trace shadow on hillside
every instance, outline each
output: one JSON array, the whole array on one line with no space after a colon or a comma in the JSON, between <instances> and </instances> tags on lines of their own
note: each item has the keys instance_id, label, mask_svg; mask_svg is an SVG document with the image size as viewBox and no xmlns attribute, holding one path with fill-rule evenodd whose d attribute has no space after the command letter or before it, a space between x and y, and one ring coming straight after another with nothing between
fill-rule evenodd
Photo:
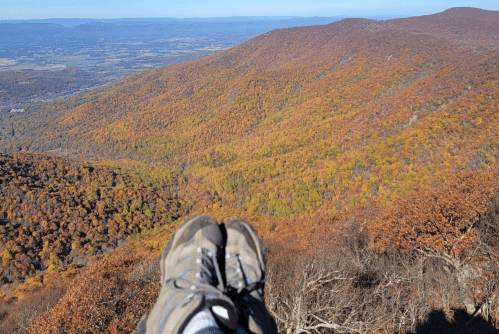
<instances>
[{"instance_id":1,"label":"shadow on hillside","mask_svg":"<svg viewBox=\"0 0 499 334\"><path fill-rule=\"evenodd\" d=\"M423 324L418 325L415 332L408 332L405 334L475 334L499 334L499 331L492 326L489 322L480 317L472 318L472 316L463 310L456 310L453 319L450 319L446 317L444 312L440 310L436 310L431 313Z\"/></svg>"}]
</instances>

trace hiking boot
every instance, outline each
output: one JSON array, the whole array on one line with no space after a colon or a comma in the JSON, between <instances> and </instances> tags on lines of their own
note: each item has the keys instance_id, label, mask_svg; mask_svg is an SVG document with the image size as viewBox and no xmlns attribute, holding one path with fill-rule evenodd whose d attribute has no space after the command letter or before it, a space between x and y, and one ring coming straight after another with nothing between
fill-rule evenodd
<instances>
[{"instance_id":1,"label":"hiking boot","mask_svg":"<svg viewBox=\"0 0 499 334\"><path fill-rule=\"evenodd\" d=\"M191 217L184 222L171 237L162 254L161 263L161 290L157 301L146 320L146 333L156 334L165 333L180 334L195 314L206 309L211 311L221 328L233 330L237 327L237 314L233 302L223 294L224 286L222 275L219 265L219 260L223 259L223 237L220 228L215 219L208 216L201 215ZM137 328L138 332L143 325L142 320Z\"/></svg>"},{"instance_id":2,"label":"hiking boot","mask_svg":"<svg viewBox=\"0 0 499 334\"><path fill-rule=\"evenodd\" d=\"M227 235L227 241L225 251L225 272L227 284L227 293L234 302L239 312L239 324L246 330L248 334L272 334L277 333L277 328L274 320L266 308L264 298L265 266L266 260L261 240L257 235L251 224L244 220L236 218L232 218L224 222Z\"/></svg>"}]
</instances>

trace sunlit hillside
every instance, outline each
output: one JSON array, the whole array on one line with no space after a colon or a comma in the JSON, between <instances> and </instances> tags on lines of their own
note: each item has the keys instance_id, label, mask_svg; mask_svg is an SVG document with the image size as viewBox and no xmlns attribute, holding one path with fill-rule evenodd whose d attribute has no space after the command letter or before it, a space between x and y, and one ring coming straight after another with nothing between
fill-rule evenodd
<instances>
[{"instance_id":1,"label":"sunlit hillside","mask_svg":"<svg viewBox=\"0 0 499 334\"><path fill-rule=\"evenodd\" d=\"M206 195L211 205L240 209L251 214L285 217L314 212L321 208L332 212L374 199L391 200L401 195L443 182L451 171L480 169L495 162L498 153L499 105L497 87L499 55L498 13L469 9L451 9L441 14L382 22L362 19L348 19L325 26L285 29L270 32L216 56L133 75L95 96L94 100L70 110L23 135L23 124L16 125L19 138L3 138L3 147L29 147L29 149L112 159L131 159L164 166L181 177L186 183L184 196L189 201L196 200L187 183L193 182L197 191Z\"/></svg>"}]
</instances>

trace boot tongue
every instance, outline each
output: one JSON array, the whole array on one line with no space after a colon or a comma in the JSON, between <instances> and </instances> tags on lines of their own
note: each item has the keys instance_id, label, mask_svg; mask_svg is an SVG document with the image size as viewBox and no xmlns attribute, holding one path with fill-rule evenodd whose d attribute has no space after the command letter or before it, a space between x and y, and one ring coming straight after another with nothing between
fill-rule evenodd
<instances>
[{"instance_id":1,"label":"boot tongue","mask_svg":"<svg viewBox=\"0 0 499 334\"><path fill-rule=\"evenodd\" d=\"M222 234L218 225L208 225L202 229L203 236L210 241L215 244L221 244L223 240Z\"/></svg>"}]
</instances>

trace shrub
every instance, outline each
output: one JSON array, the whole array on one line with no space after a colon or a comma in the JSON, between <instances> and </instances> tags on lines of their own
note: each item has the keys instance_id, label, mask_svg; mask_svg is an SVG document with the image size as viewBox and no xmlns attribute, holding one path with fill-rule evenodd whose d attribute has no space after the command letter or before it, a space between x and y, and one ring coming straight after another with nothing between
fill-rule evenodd
<instances>
[{"instance_id":1,"label":"shrub","mask_svg":"<svg viewBox=\"0 0 499 334\"><path fill-rule=\"evenodd\" d=\"M381 254L369 249L361 232L352 231L350 235L344 235L342 243L315 245L315 252L301 251L283 243L266 245L269 251L268 282L266 286L266 299L269 310L276 320L280 333L294 334L309 333L320 334L331 333L425 333L423 329L441 325L442 333L461 332L497 333L493 326L497 326L499 266L490 267L490 272L480 274L462 284L457 284L462 278L460 270L448 271L444 260L436 257L418 256L391 250ZM475 298L470 305L470 295Z\"/></svg>"},{"instance_id":2,"label":"shrub","mask_svg":"<svg viewBox=\"0 0 499 334\"><path fill-rule=\"evenodd\" d=\"M25 333L31 325L32 321L38 314L50 310L64 294L65 288L61 286L49 286L26 296L26 298L17 301L13 301L8 303L4 301L0 302L0 334L4 334Z\"/></svg>"},{"instance_id":3,"label":"shrub","mask_svg":"<svg viewBox=\"0 0 499 334\"><path fill-rule=\"evenodd\" d=\"M132 332L143 314L148 313L159 293L159 267L157 261L142 259L137 256L117 255L118 256L97 261L76 277L72 285L54 308L36 317L28 333L38 334L49 333L127 333Z\"/></svg>"},{"instance_id":4,"label":"shrub","mask_svg":"<svg viewBox=\"0 0 499 334\"><path fill-rule=\"evenodd\" d=\"M490 206L491 200L499 191L499 178L493 173L482 173L470 172L456 175L447 187L443 188L420 191L397 200L391 205L376 219L369 223L368 227L372 242L371 247L378 251L385 252L390 249L422 254L426 256L439 257L453 267L460 267L460 263L467 257L471 256L475 249L477 233L476 226L481 216L485 214Z\"/></svg>"}]
</instances>

